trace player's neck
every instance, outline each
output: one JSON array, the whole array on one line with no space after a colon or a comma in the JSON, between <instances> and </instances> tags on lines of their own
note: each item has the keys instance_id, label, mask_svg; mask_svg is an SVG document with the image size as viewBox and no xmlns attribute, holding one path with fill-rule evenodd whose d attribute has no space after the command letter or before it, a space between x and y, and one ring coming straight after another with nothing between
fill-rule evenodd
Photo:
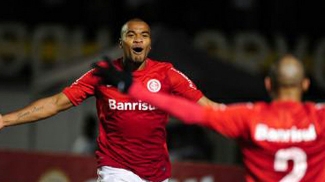
<instances>
[{"instance_id":1,"label":"player's neck","mask_svg":"<svg viewBox=\"0 0 325 182\"><path fill-rule=\"evenodd\" d=\"M274 100L281 101L287 101L300 102L302 99L302 91L298 89L289 88L285 88L283 89L279 89L275 97L274 96Z\"/></svg>"}]
</instances>

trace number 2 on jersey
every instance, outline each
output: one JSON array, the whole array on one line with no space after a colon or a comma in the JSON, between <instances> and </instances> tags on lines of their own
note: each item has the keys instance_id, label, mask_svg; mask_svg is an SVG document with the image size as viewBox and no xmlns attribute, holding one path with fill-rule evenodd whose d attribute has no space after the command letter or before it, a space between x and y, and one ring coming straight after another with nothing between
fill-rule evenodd
<instances>
[{"instance_id":1,"label":"number 2 on jersey","mask_svg":"<svg viewBox=\"0 0 325 182\"><path fill-rule=\"evenodd\" d=\"M290 147L292 148L282 149L278 150L275 155L274 168L275 172L276 171L282 172L287 170L288 168L288 163L290 160L293 161L293 167L291 171L280 180L280 182L299 182L303 177L304 176L307 169L307 156L305 152L301 149L296 147Z\"/></svg>"}]
</instances>

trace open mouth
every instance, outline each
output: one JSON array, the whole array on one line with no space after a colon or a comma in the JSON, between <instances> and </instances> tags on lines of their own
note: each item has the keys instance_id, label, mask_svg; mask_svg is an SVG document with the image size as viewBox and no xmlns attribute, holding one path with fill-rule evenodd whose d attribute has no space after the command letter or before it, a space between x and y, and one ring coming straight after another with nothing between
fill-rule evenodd
<instances>
[{"instance_id":1,"label":"open mouth","mask_svg":"<svg viewBox=\"0 0 325 182\"><path fill-rule=\"evenodd\" d=\"M143 48L141 47L136 47L132 48L133 51L138 54L142 52L143 50Z\"/></svg>"}]
</instances>

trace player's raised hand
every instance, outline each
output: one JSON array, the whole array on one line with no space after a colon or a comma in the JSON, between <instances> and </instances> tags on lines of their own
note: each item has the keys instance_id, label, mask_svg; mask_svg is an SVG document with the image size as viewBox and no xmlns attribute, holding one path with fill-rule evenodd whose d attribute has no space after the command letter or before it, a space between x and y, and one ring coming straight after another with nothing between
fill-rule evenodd
<instances>
[{"instance_id":1,"label":"player's raised hand","mask_svg":"<svg viewBox=\"0 0 325 182\"><path fill-rule=\"evenodd\" d=\"M132 83L132 74L130 70L126 68L122 71L117 70L113 65L108 57L104 56L106 57L103 57L103 61L96 62L92 64L92 68L94 68L95 69L93 73L96 76L101 77L102 83L105 84L112 85L118 88L120 92L126 93L131 85Z\"/></svg>"},{"instance_id":2,"label":"player's raised hand","mask_svg":"<svg viewBox=\"0 0 325 182\"><path fill-rule=\"evenodd\" d=\"M2 115L0 113L0 131L3 127L4 129L4 123Z\"/></svg>"}]
</instances>

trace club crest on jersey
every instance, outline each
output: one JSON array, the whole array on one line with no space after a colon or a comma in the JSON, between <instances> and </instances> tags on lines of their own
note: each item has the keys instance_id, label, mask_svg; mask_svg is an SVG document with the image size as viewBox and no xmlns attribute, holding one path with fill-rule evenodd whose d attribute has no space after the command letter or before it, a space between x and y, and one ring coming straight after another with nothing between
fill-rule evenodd
<instances>
[{"instance_id":1,"label":"club crest on jersey","mask_svg":"<svg viewBox=\"0 0 325 182\"><path fill-rule=\"evenodd\" d=\"M150 79L147 83L147 88L150 92L154 92L154 93L159 91L161 88L161 84L159 80L155 79Z\"/></svg>"}]
</instances>

